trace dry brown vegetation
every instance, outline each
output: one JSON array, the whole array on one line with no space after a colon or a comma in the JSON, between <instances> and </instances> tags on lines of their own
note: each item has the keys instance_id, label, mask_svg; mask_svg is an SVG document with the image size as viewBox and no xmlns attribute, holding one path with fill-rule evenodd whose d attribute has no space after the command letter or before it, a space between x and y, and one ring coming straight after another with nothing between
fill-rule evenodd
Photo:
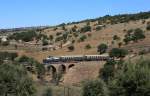
<instances>
[{"instance_id":1,"label":"dry brown vegetation","mask_svg":"<svg viewBox=\"0 0 150 96\"><path fill-rule=\"evenodd\" d=\"M54 56L69 55L76 55L87 54L85 55L92 54L98 54L97 51L97 46L102 43L108 44L110 49L111 48L114 47L118 47L118 43L123 41L122 40L124 39L124 36L126 33L125 29L126 30L140 28L145 31L146 38L143 40L139 41L135 43L131 43L127 45L123 45L122 47L123 47L130 50L132 49L135 53L138 53L138 51L144 48L150 48L150 31L147 31L146 28L146 23L144 24L143 25L142 20L137 20L139 21L133 21L126 23L120 23L112 25L110 24L106 24L106 27L99 31L91 30L93 31L88 33L91 33L91 37L89 37L83 42L77 42L77 39L75 39L76 42L74 43L75 49L74 51L68 51L67 47L63 47L63 48L52 51L45 51L27 50L20 49L18 50L11 50L9 47L8 50L7 49L6 47L1 50L3 51L13 51L18 52L20 57L21 56L24 55L35 58L37 61L42 62L43 59L50 55ZM97 77L99 69L103 67L104 62L95 62L97 63L91 62L84 62L84 64L77 65L68 71L63 78L64 78L64 83L67 84L71 84L78 83L87 79L93 79ZM54 28L45 29L42 33L48 36L50 35L54 35L55 36L57 32L59 32L63 33L65 31L60 27L59 26L57 30L54 30ZM113 45L112 43L114 34L115 36L116 34L119 38L120 36L120 40L116 41L115 40ZM79 29L83 27L87 23L80 23L78 24L75 25L79 28ZM94 30L96 22L91 22L90 25ZM85 47L88 43L89 44L91 45L91 49L85 49ZM74 26L76 26L74 25L69 25L65 26L68 30ZM146 22L150 21L150 19L147 19ZM87 33L84 34L87 35ZM59 41L58 43L60 43Z\"/></svg>"}]
</instances>

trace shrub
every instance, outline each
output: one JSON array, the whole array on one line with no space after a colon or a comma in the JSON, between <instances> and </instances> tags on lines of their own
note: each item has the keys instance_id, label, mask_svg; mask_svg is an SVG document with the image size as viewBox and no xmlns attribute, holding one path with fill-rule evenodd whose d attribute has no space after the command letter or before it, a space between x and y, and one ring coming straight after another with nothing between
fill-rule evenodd
<instances>
[{"instance_id":1,"label":"shrub","mask_svg":"<svg viewBox=\"0 0 150 96\"><path fill-rule=\"evenodd\" d=\"M3 60L7 60L5 59L9 60L14 61L15 58L19 56L18 55L17 53L12 53L4 52L0 52L0 63L3 63Z\"/></svg>"},{"instance_id":2,"label":"shrub","mask_svg":"<svg viewBox=\"0 0 150 96\"><path fill-rule=\"evenodd\" d=\"M150 30L150 24L148 24L146 28L148 30Z\"/></svg>"},{"instance_id":3,"label":"shrub","mask_svg":"<svg viewBox=\"0 0 150 96\"><path fill-rule=\"evenodd\" d=\"M101 26L97 26L96 29L96 31L98 31L102 29L102 27Z\"/></svg>"},{"instance_id":4,"label":"shrub","mask_svg":"<svg viewBox=\"0 0 150 96\"><path fill-rule=\"evenodd\" d=\"M137 41L145 38L145 36L144 31L139 28L138 28L134 30L132 29L128 30L126 35L125 36L124 40L122 40L126 43L124 44L128 44L128 42L133 41L137 42Z\"/></svg>"},{"instance_id":5,"label":"shrub","mask_svg":"<svg viewBox=\"0 0 150 96\"><path fill-rule=\"evenodd\" d=\"M113 40L121 40L119 39L121 38L116 35L114 35L113 38Z\"/></svg>"},{"instance_id":6,"label":"shrub","mask_svg":"<svg viewBox=\"0 0 150 96\"><path fill-rule=\"evenodd\" d=\"M42 80L45 73L45 68L43 64L38 63L37 62L35 66L36 68L37 73L38 77L37 75L38 79L41 79Z\"/></svg>"},{"instance_id":7,"label":"shrub","mask_svg":"<svg viewBox=\"0 0 150 96\"><path fill-rule=\"evenodd\" d=\"M83 86L83 92L82 96L108 96L108 91L107 87L103 81L101 80L93 80L95 81L90 81L86 82Z\"/></svg>"},{"instance_id":8,"label":"shrub","mask_svg":"<svg viewBox=\"0 0 150 96\"><path fill-rule=\"evenodd\" d=\"M67 30L64 24L62 27L62 30L66 31Z\"/></svg>"},{"instance_id":9,"label":"shrub","mask_svg":"<svg viewBox=\"0 0 150 96\"><path fill-rule=\"evenodd\" d=\"M109 53L110 57L114 57L118 58L125 57L128 53L128 51L124 49L118 48L113 48Z\"/></svg>"},{"instance_id":10,"label":"shrub","mask_svg":"<svg viewBox=\"0 0 150 96\"><path fill-rule=\"evenodd\" d=\"M73 35L75 35L73 36L77 38L79 36L77 32L76 34L74 31Z\"/></svg>"},{"instance_id":11,"label":"shrub","mask_svg":"<svg viewBox=\"0 0 150 96\"><path fill-rule=\"evenodd\" d=\"M71 31L76 32L77 30L77 26L75 24L71 29Z\"/></svg>"},{"instance_id":12,"label":"shrub","mask_svg":"<svg viewBox=\"0 0 150 96\"><path fill-rule=\"evenodd\" d=\"M87 25L88 26L83 26L85 27L81 28L81 32L85 32L83 33L90 31L91 31L91 26Z\"/></svg>"},{"instance_id":13,"label":"shrub","mask_svg":"<svg viewBox=\"0 0 150 96\"><path fill-rule=\"evenodd\" d=\"M86 40L84 39L87 39L87 36L86 35L82 35L80 38L81 43L82 42Z\"/></svg>"},{"instance_id":14,"label":"shrub","mask_svg":"<svg viewBox=\"0 0 150 96\"><path fill-rule=\"evenodd\" d=\"M35 31L28 31L28 32L14 33L13 35L9 36L9 39L21 40L27 42L32 41L34 37L37 37L37 35Z\"/></svg>"},{"instance_id":15,"label":"shrub","mask_svg":"<svg viewBox=\"0 0 150 96\"><path fill-rule=\"evenodd\" d=\"M64 37L60 36L55 38L55 42L57 42L63 40L63 38Z\"/></svg>"},{"instance_id":16,"label":"shrub","mask_svg":"<svg viewBox=\"0 0 150 96\"><path fill-rule=\"evenodd\" d=\"M9 45L9 41L4 41L6 42L2 42L2 46L8 46Z\"/></svg>"},{"instance_id":17,"label":"shrub","mask_svg":"<svg viewBox=\"0 0 150 96\"><path fill-rule=\"evenodd\" d=\"M55 31L59 28L56 27L52 30Z\"/></svg>"},{"instance_id":18,"label":"shrub","mask_svg":"<svg viewBox=\"0 0 150 96\"><path fill-rule=\"evenodd\" d=\"M46 39L42 40L43 47L44 46L45 46L49 44L48 41L49 40L44 40Z\"/></svg>"},{"instance_id":19,"label":"shrub","mask_svg":"<svg viewBox=\"0 0 150 96\"><path fill-rule=\"evenodd\" d=\"M99 52L101 54L105 53L107 51L108 47L107 45L102 43L103 44L100 44L97 48L97 52Z\"/></svg>"},{"instance_id":20,"label":"shrub","mask_svg":"<svg viewBox=\"0 0 150 96\"><path fill-rule=\"evenodd\" d=\"M69 46L68 49L69 51L73 51L75 49L73 45Z\"/></svg>"},{"instance_id":21,"label":"shrub","mask_svg":"<svg viewBox=\"0 0 150 96\"><path fill-rule=\"evenodd\" d=\"M19 63L24 62L28 62L28 61L30 58L24 55L22 56L18 59L18 62L21 62Z\"/></svg>"},{"instance_id":22,"label":"shrub","mask_svg":"<svg viewBox=\"0 0 150 96\"><path fill-rule=\"evenodd\" d=\"M135 28L133 39L135 41L142 39L146 38L145 37L143 30L142 30L138 28L136 30Z\"/></svg>"},{"instance_id":23,"label":"shrub","mask_svg":"<svg viewBox=\"0 0 150 96\"><path fill-rule=\"evenodd\" d=\"M51 88L47 88L43 94L42 96L52 96L52 89Z\"/></svg>"},{"instance_id":24,"label":"shrub","mask_svg":"<svg viewBox=\"0 0 150 96\"><path fill-rule=\"evenodd\" d=\"M52 41L54 39L53 35L49 35L49 39Z\"/></svg>"},{"instance_id":25,"label":"shrub","mask_svg":"<svg viewBox=\"0 0 150 96\"><path fill-rule=\"evenodd\" d=\"M91 45L89 44L88 43L85 47L85 49L91 49Z\"/></svg>"},{"instance_id":26,"label":"shrub","mask_svg":"<svg viewBox=\"0 0 150 96\"><path fill-rule=\"evenodd\" d=\"M60 36L62 33L61 32L57 32L56 35L56 36Z\"/></svg>"},{"instance_id":27,"label":"shrub","mask_svg":"<svg viewBox=\"0 0 150 96\"><path fill-rule=\"evenodd\" d=\"M123 45L122 42L119 42L118 44L119 48Z\"/></svg>"}]
</instances>

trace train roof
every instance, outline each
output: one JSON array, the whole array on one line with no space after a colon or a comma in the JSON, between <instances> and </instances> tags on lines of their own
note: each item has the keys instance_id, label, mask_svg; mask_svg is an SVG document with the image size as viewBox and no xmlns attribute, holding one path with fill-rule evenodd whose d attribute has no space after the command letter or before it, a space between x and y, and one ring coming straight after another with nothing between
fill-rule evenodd
<instances>
[{"instance_id":1,"label":"train roof","mask_svg":"<svg viewBox=\"0 0 150 96\"><path fill-rule=\"evenodd\" d=\"M85 55L88 56L110 56L107 54L103 54L101 55Z\"/></svg>"},{"instance_id":2,"label":"train roof","mask_svg":"<svg viewBox=\"0 0 150 96\"><path fill-rule=\"evenodd\" d=\"M65 56L59 56L62 57L83 57L85 55L67 55Z\"/></svg>"},{"instance_id":3,"label":"train roof","mask_svg":"<svg viewBox=\"0 0 150 96\"><path fill-rule=\"evenodd\" d=\"M108 57L110 55L106 54L101 54L103 55L70 55L58 56L50 56L46 59L50 58L54 58L57 59L61 58L74 57L78 57L91 56L97 56Z\"/></svg>"}]
</instances>

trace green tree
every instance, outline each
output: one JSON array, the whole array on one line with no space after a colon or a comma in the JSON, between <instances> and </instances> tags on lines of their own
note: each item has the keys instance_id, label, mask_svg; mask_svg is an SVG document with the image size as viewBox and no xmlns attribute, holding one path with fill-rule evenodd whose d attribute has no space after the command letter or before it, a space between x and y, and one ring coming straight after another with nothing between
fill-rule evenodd
<instances>
[{"instance_id":1,"label":"green tree","mask_svg":"<svg viewBox=\"0 0 150 96\"><path fill-rule=\"evenodd\" d=\"M35 90L32 79L30 79L25 69L21 65L15 64L16 65L12 64L0 64L0 74L1 72L0 79L0 96L33 96L35 92Z\"/></svg>"},{"instance_id":2,"label":"green tree","mask_svg":"<svg viewBox=\"0 0 150 96\"><path fill-rule=\"evenodd\" d=\"M110 57L114 57L119 58L125 57L128 53L128 51L124 49L118 48L113 48L109 53Z\"/></svg>"},{"instance_id":3,"label":"green tree","mask_svg":"<svg viewBox=\"0 0 150 96\"><path fill-rule=\"evenodd\" d=\"M36 69L38 77L37 75L37 77L42 80L44 75L45 75L45 68L43 64L37 63L36 64Z\"/></svg>"},{"instance_id":4,"label":"green tree","mask_svg":"<svg viewBox=\"0 0 150 96\"><path fill-rule=\"evenodd\" d=\"M82 96L108 96L108 90L106 84L101 80L93 80L95 81L90 81L86 82L83 86L83 92Z\"/></svg>"},{"instance_id":5,"label":"green tree","mask_svg":"<svg viewBox=\"0 0 150 96\"><path fill-rule=\"evenodd\" d=\"M29 59L30 58L24 55L22 56L18 59L19 64L20 63L25 62L28 62Z\"/></svg>"},{"instance_id":6,"label":"green tree","mask_svg":"<svg viewBox=\"0 0 150 96\"><path fill-rule=\"evenodd\" d=\"M9 36L9 39L22 40L26 42L32 41L34 37L37 37L38 36L36 32L34 31L29 31L27 32L15 33Z\"/></svg>"},{"instance_id":7,"label":"green tree","mask_svg":"<svg viewBox=\"0 0 150 96\"><path fill-rule=\"evenodd\" d=\"M150 70L149 72L150 68L150 61L148 60L143 60L145 61L141 60L136 63L128 62L130 63L124 63L124 66L119 70L118 71L115 76L114 79L111 80L109 84L109 88L111 91L111 92L110 96L149 96L150 94Z\"/></svg>"},{"instance_id":8,"label":"green tree","mask_svg":"<svg viewBox=\"0 0 150 96\"><path fill-rule=\"evenodd\" d=\"M108 47L107 45L102 43L103 44L100 44L97 48L97 52L99 52L101 54L105 53L107 51Z\"/></svg>"},{"instance_id":9,"label":"green tree","mask_svg":"<svg viewBox=\"0 0 150 96\"><path fill-rule=\"evenodd\" d=\"M115 65L118 63L116 61L112 60L108 60L105 64L103 68L101 70L100 68L99 74L99 78L100 78L106 82L107 84L108 80L110 80L114 77L115 71Z\"/></svg>"},{"instance_id":10,"label":"green tree","mask_svg":"<svg viewBox=\"0 0 150 96\"><path fill-rule=\"evenodd\" d=\"M14 61L17 56L18 58L18 54L16 53L3 52L0 52L0 63L3 63L4 60L7 60Z\"/></svg>"},{"instance_id":11,"label":"green tree","mask_svg":"<svg viewBox=\"0 0 150 96\"><path fill-rule=\"evenodd\" d=\"M42 96L52 96L52 92L51 88L47 88L43 94Z\"/></svg>"}]
</instances>

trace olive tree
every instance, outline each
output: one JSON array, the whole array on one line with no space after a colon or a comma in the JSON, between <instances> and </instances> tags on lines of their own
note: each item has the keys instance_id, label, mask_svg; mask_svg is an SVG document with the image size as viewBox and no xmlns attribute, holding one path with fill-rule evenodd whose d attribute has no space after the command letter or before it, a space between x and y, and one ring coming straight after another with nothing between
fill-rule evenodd
<instances>
[{"instance_id":1,"label":"olive tree","mask_svg":"<svg viewBox=\"0 0 150 96\"><path fill-rule=\"evenodd\" d=\"M100 44L97 48L97 52L99 52L101 54L105 53L107 51L108 47L107 45L102 43L103 44Z\"/></svg>"},{"instance_id":2,"label":"olive tree","mask_svg":"<svg viewBox=\"0 0 150 96\"><path fill-rule=\"evenodd\" d=\"M114 57L119 58L125 57L128 53L128 51L124 49L118 48L113 48L109 53L110 57Z\"/></svg>"},{"instance_id":3,"label":"olive tree","mask_svg":"<svg viewBox=\"0 0 150 96\"><path fill-rule=\"evenodd\" d=\"M108 96L108 92L106 84L101 80L93 80L95 81L90 81L86 82L83 86L83 91L82 96Z\"/></svg>"},{"instance_id":4,"label":"olive tree","mask_svg":"<svg viewBox=\"0 0 150 96\"><path fill-rule=\"evenodd\" d=\"M109 90L110 88L111 92L110 96L149 96L150 94L150 70L149 72L150 68L150 60L146 60L142 61L140 60L136 63L131 62L125 63L124 62L124 66L116 73L114 78L110 81L109 86Z\"/></svg>"},{"instance_id":5,"label":"olive tree","mask_svg":"<svg viewBox=\"0 0 150 96\"><path fill-rule=\"evenodd\" d=\"M32 79L30 79L25 69L20 65L14 64L16 65L12 64L0 64L0 74L1 72L0 79L0 96L33 96L35 92L35 88L34 88Z\"/></svg>"}]
</instances>

